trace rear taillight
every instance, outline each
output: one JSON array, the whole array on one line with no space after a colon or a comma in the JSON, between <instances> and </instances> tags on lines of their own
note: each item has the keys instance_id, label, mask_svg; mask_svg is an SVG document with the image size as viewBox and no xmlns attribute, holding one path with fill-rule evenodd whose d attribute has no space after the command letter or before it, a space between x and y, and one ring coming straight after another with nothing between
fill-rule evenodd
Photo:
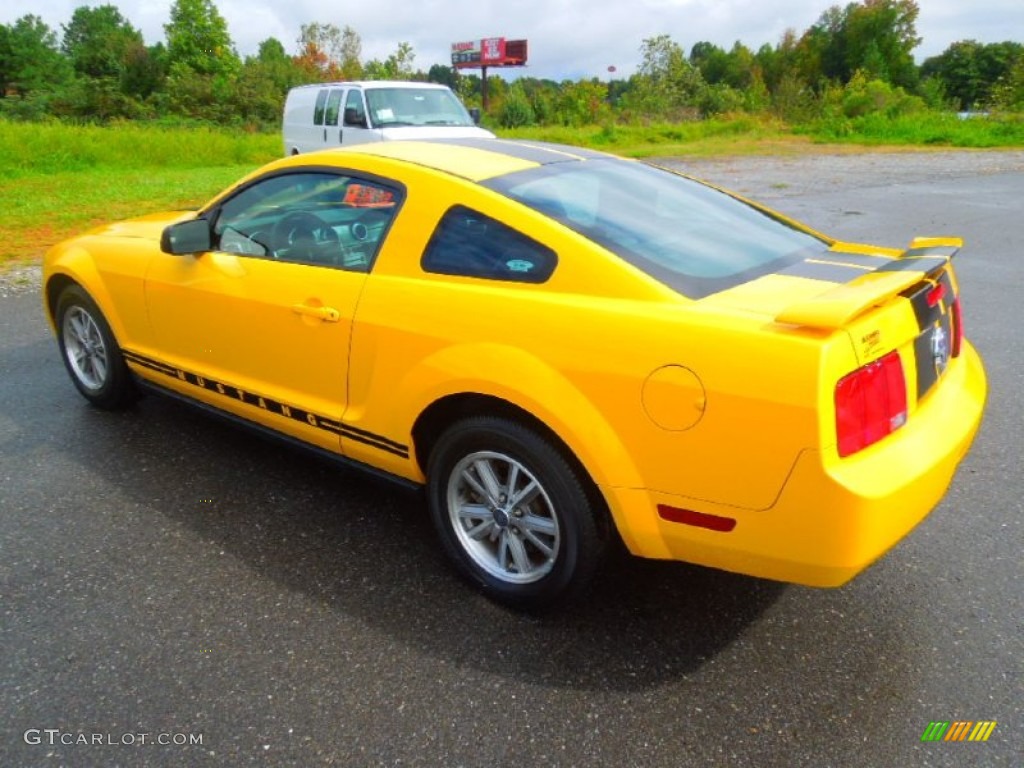
<instances>
[{"instance_id":1,"label":"rear taillight","mask_svg":"<svg viewBox=\"0 0 1024 768\"><path fill-rule=\"evenodd\" d=\"M881 358L847 375L836 384L835 395L836 422L839 456L845 457L864 449L896 430L907 421L907 404L906 385L902 362L898 353L894 351Z\"/></svg>"},{"instance_id":2,"label":"rear taillight","mask_svg":"<svg viewBox=\"0 0 1024 768\"><path fill-rule=\"evenodd\" d=\"M951 356L955 357L959 356L961 349L963 337L963 328L961 304L959 297L953 301L950 307L951 315L952 335Z\"/></svg>"}]
</instances>

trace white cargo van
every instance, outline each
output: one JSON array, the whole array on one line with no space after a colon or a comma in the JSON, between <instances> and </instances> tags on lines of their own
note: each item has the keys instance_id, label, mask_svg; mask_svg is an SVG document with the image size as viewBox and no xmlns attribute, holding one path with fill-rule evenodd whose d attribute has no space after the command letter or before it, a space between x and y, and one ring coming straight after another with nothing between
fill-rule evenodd
<instances>
[{"instance_id":1,"label":"white cargo van","mask_svg":"<svg viewBox=\"0 0 1024 768\"><path fill-rule=\"evenodd\" d=\"M284 109L283 132L285 156L332 147L378 141L435 138L495 137L492 133L480 128L451 90L443 85L421 82L355 81L300 86L289 90Z\"/></svg>"}]
</instances>

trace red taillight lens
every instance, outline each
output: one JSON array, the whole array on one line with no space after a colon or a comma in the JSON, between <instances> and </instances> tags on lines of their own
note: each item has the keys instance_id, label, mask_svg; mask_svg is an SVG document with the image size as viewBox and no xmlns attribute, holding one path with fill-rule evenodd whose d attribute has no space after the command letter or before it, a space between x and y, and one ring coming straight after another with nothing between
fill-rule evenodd
<instances>
[{"instance_id":1,"label":"red taillight lens","mask_svg":"<svg viewBox=\"0 0 1024 768\"><path fill-rule=\"evenodd\" d=\"M906 422L907 414L906 385L902 362L897 352L893 352L847 375L836 384L835 395L836 421L839 456L845 457L864 449L896 430Z\"/></svg>"},{"instance_id":2,"label":"red taillight lens","mask_svg":"<svg viewBox=\"0 0 1024 768\"><path fill-rule=\"evenodd\" d=\"M952 326L952 333L951 356L955 357L959 356L961 349L963 337L963 328L961 304L958 296L951 305L950 310L952 314L951 322Z\"/></svg>"}]
</instances>

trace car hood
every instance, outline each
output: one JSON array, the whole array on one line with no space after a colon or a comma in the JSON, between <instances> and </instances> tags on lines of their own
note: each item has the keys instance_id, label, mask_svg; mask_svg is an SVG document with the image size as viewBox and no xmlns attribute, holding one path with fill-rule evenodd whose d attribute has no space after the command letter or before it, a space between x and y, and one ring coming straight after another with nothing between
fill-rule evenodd
<instances>
[{"instance_id":1,"label":"car hood","mask_svg":"<svg viewBox=\"0 0 1024 768\"><path fill-rule=\"evenodd\" d=\"M124 238L136 238L159 241L164 228L172 223L194 217L197 212L191 211L174 211L155 213L102 225L90 230L87 234L91 236L117 237Z\"/></svg>"}]
</instances>

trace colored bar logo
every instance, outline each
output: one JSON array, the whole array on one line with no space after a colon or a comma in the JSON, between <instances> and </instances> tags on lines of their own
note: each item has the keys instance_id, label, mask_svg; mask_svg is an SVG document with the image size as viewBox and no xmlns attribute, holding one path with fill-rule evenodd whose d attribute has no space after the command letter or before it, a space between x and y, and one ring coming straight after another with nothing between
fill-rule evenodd
<instances>
[{"instance_id":1,"label":"colored bar logo","mask_svg":"<svg viewBox=\"0 0 1024 768\"><path fill-rule=\"evenodd\" d=\"M934 721L929 723L921 737L921 742L953 741L957 742L970 741L987 741L997 725L997 721Z\"/></svg>"}]
</instances>

